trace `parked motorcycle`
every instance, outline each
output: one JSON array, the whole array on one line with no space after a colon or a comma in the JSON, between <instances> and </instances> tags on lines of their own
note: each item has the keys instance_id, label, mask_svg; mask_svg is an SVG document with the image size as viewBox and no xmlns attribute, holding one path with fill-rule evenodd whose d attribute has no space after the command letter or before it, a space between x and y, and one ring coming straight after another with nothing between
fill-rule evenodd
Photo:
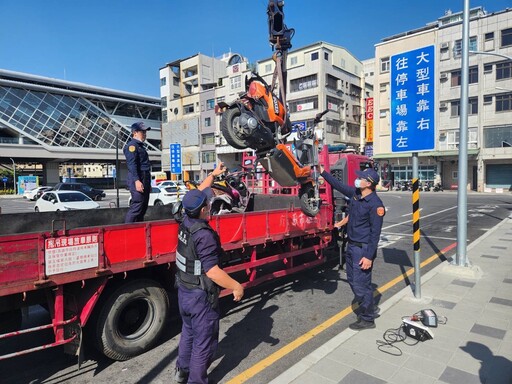
<instances>
[{"instance_id":1,"label":"parked motorcycle","mask_svg":"<svg viewBox=\"0 0 512 384\"><path fill-rule=\"evenodd\" d=\"M211 186L214 195L210 201L210 215L219 215L229 213L242 213L246 211L250 205L251 195L243 178L247 176L247 172L237 172L218 177Z\"/></svg>"},{"instance_id":2,"label":"parked motorcycle","mask_svg":"<svg viewBox=\"0 0 512 384\"><path fill-rule=\"evenodd\" d=\"M436 183L433 188L432 190L435 192L441 191L441 192L445 190L443 188L441 184L442 183Z\"/></svg>"}]
</instances>

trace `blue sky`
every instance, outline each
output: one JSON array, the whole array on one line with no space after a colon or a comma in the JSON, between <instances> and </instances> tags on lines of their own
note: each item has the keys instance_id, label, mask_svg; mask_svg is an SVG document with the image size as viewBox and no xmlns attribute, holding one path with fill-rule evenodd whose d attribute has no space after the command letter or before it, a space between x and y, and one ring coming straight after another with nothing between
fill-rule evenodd
<instances>
[{"instance_id":1,"label":"blue sky","mask_svg":"<svg viewBox=\"0 0 512 384\"><path fill-rule=\"evenodd\" d=\"M200 0L194 1L172 0L0 0L0 12L2 23L0 29L0 68L159 97L159 69L169 62L199 53L217 56L230 51L240 53L252 62L269 57L272 53L269 45L266 9L268 0ZM374 44L386 37L423 26L441 16L450 8L453 12L463 11L464 0L377 0L355 1L325 0L321 1L299 0L286 0L285 5L285 23L296 30L292 50L319 41L324 41L345 47L360 60L374 57ZM481 0L469 2L471 7L482 6L490 13L512 6L512 0Z\"/></svg>"}]
</instances>

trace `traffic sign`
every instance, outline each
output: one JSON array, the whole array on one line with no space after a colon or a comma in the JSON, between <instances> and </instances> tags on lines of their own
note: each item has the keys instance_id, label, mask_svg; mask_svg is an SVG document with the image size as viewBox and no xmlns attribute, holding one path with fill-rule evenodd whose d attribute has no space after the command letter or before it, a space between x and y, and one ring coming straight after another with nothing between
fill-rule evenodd
<instances>
[{"instance_id":1,"label":"traffic sign","mask_svg":"<svg viewBox=\"0 0 512 384\"><path fill-rule=\"evenodd\" d=\"M171 144L170 145L170 172L174 174L181 174L182 172L182 159L181 144L179 143L173 143Z\"/></svg>"},{"instance_id":2,"label":"traffic sign","mask_svg":"<svg viewBox=\"0 0 512 384\"><path fill-rule=\"evenodd\" d=\"M434 149L435 145L435 54L434 45L432 45L392 56L390 64L391 68L391 139L392 143L391 148L392 152L414 152Z\"/></svg>"},{"instance_id":3,"label":"traffic sign","mask_svg":"<svg viewBox=\"0 0 512 384\"><path fill-rule=\"evenodd\" d=\"M300 122L296 122L292 123L292 130L290 131L294 132L301 131L305 131L307 127L306 122L304 121L298 121Z\"/></svg>"},{"instance_id":4,"label":"traffic sign","mask_svg":"<svg viewBox=\"0 0 512 384\"><path fill-rule=\"evenodd\" d=\"M2 180L5 184L8 180L8 178L7 177L3 177Z\"/></svg>"}]
</instances>

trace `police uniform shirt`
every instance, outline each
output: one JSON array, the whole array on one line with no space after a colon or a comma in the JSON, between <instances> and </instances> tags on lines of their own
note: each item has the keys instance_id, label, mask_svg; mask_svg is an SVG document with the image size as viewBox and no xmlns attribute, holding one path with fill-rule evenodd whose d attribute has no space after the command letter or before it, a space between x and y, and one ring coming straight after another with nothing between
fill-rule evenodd
<instances>
[{"instance_id":1,"label":"police uniform shirt","mask_svg":"<svg viewBox=\"0 0 512 384\"><path fill-rule=\"evenodd\" d=\"M202 268L206 274L210 269L219 264L220 256L218 252L218 245L215 237L211 230L207 229L200 229L192 235L195 246L196 253L201 262ZM188 228L199 222L208 222L205 220L185 216L184 221L184 225Z\"/></svg>"},{"instance_id":2,"label":"police uniform shirt","mask_svg":"<svg viewBox=\"0 0 512 384\"><path fill-rule=\"evenodd\" d=\"M367 252L364 257L372 260L375 258L378 244L383 223L383 218L385 214L384 204L374 191L365 197L362 197L360 189L346 185L342 183L329 173L324 171L321 175L334 188L345 195L350 199L349 204L350 217L347 226L347 234L349 241L368 245Z\"/></svg>"},{"instance_id":3,"label":"police uniform shirt","mask_svg":"<svg viewBox=\"0 0 512 384\"><path fill-rule=\"evenodd\" d=\"M149 159L149 155L144 147L144 143L142 141L132 138L128 143L123 150L126 158L128 171L131 176L134 180L138 180L142 182L144 180L143 173L150 171L151 164Z\"/></svg>"}]
</instances>

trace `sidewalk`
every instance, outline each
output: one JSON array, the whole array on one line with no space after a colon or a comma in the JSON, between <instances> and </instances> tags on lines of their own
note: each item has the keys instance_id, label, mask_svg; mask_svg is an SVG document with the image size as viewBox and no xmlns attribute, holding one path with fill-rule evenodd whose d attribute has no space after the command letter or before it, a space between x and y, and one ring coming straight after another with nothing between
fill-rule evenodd
<instances>
[{"instance_id":1,"label":"sidewalk","mask_svg":"<svg viewBox=\"0 0 512 384\"><path fill-rule=\"evenodd\" d=\"M273 384L295 384L326 383L357 384L402 383L406 384L437 383L460 384L487 383L512 383L512 215L468 246L467 255L472 267L458 267L445 262L422 277L421 299L416 299L409 286L380 305L381 315L376 321L377 328L358 332L347 329L290 368L270 383ZM410 316L422 309L433 309L437 315L447 317L447 323L431 329L435 338L411 346L401 342L393 344L403 352L399 357L378 350L377 340L384 340L383 335L386 330L399 328L402 316ZM387 348L388 352L399 353L395 348ZM405 341L411 345L416 340L409 338Z\"/></svg>"}]
</instances>

